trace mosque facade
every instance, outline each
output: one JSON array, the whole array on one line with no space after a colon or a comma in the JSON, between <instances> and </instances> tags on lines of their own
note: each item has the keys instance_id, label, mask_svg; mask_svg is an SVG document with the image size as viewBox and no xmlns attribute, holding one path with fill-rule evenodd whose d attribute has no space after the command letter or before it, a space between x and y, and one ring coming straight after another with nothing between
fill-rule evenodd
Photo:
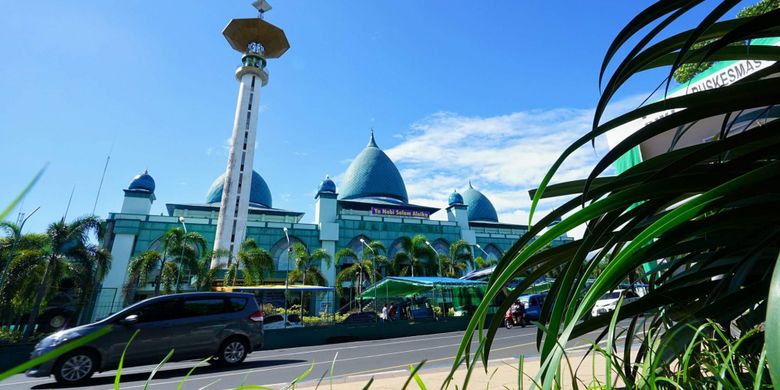
<instances>
[{"instance_id":1,"label":"mosque facade","mask_svg":"<svg viewBox=\"0 0 780 390\"><path fill-rule=\"evenodd\" d=\"M454 192L444 201L447 220L431 219L431 215L441 209L410 203L403 178L394 163L378 146L372 134L368 143L352 162L339 186L326 176L315 197L315 211L313 223L300 222L305 213L274 208L271 190L261 175L254 170L252 175L246 235L272 254L275 270L268 283L284 283L287 271L294 267L294 261L288 258L288 244L301 243L309 252L322 247L334 260L330 267L324 263L319 267L332 287L338 272L349 264L335 264L335 255L341 248L350 248L360 256L365 248L364 242L381 241L387 249L386 256L391 259L401 248L401 238L423 234L438 253L449 253L449 245L462 239L473 246L473 255L495 260L528 230L527 226L500 222L495 208L489 199L470 184L462 193ZM122 210L109 214L106 223L105 246L111 251L113 258L112 268L106 278L96 305L94 317L113 311L148 295L155 288L151 285L135 287L133 295L125 298L128 262L134 257L148 250L161 250L163 233L172 228L183 227L189 232L197 232L205 238L208 248L212 248L215 238L224 180L221 175L212 184L202 204L166 203L167 215L150 215L152 203L156 201L154 180L147 171L134 178L125 190ZM573 239L563 235L556 240L556 245Z\"/></svg>"}]
</instances>

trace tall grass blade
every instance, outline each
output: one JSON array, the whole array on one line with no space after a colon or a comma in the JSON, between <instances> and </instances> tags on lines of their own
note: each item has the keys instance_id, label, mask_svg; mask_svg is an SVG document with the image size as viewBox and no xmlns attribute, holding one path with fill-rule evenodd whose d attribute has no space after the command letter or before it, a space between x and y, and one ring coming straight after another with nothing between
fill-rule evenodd
<instances>
[{"instance_id":1,"label":"tall grass blade","mask_svg":"<svg viewBox=\"0 0 780 390\"><path fill-rule=\"evenodd\" d=\"M292 389L294 389L296 384L306 378L312 371L316 363L314 361L311 366L305 371L293 380L290 385Z\"/></svg>"},{"instance_id":2,"label":"tall grass blade","mask_svg":"<svg viewBox=\"0 0 780 390\"><path fill-rule=\"evenodd\" d=\"M171 349L169 352L159 364L153 369L148 378L145 382L144 385L144 390L147 390L150 383L153 379L153 378L156 374L168 361L173 355L174 353L174 349Z\"/></svg>"},{"instance_id":3,"label":"tall grass blade","mask_svg":"<svg viewBox=\"0 0 780 390\"><path fill-rule=\"evenodd\" d=\"M53 350L10 369L0 374L0 381L4 380L12 376L38 366L43 363L50 360L55 359L64 354L74 350L87 344L110 332L112 328L110 325L99 330L61 346Z\"/></svg>"},{"instance_id":4,"label":"tall grass blade","mask_svg":"<svg viewBox=\"0 0 780 390\"><path fill-rule=\"evenodd\" d=\"M775 263L768 296L767 310L765 328L766 339L765 343L766 353L766 357L768 364L771 381L775 388L780 388L780 337L772 337L780 334L780 254Z\"/></svg>"},{"instance_id":5,"label":"tall grass blade","mask_svg":"<svg viewBox=\"0 0 780 390\"><path fill-rule=\"evenodd\" d=\"M114 390L119 390L119 386L122 372L123 368L124 360L128 348L134 339L140 331L140 329L136 329L126 344L124 348L118 364L117 371L115 375L114 386Z\"/></svg>"},{"instance_id":6,"label":"tall grass blade","mask_svg":"<svg viewBox=\"0 0 780 390\"><path fill-rule=\"evenodd\" d=\"M417 364L419 365L412 367L410 364L410 375L409 375L401 389L404 390L406 389L414 377L426 362L426 360L424 360Z\"/></svg>"},{"instance_id":7,"label":"tall grass blade","mask_svg":"<svg viewBox=\"0 0 780 390\"><path fill-rule=\"evenodd\" d=\"M43 168L41 168L31 181L25 186L19 195L15 198L12 201L5 209L0 212L0 221L4 220L10 213L29 192L32 188L37 182L43 174L48 167L48 163L46 163Z\"/></svg>"},{"instance_id":8,"label":"tall grass blade","mask_svg":"<svg viewBox=\"0 0 780 390\"><path fill-rule=\"evenodd\" d=\"M199 362L188 371L188 372L182 379L177 386L177 390L182 390L183 386L187 381L196 368L200 367L210 361L212 357L209 357Z\"/></svg>"}]
</instances>

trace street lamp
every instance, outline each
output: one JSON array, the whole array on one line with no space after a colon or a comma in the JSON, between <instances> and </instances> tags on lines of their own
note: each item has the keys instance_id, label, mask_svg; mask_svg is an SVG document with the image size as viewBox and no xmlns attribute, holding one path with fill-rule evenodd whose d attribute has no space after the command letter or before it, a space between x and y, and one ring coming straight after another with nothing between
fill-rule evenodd
<instances>
[{"instance_id":1,"label":"street lamp","mask_svg":"<svg viewBox=\"0 0 780 390\"><path fill-rule=\"evenodd\" d=\"M24 225L29 218L36 212L41 208L39 206L24 218L19 227L19 233L14 239L9 252L10 257L4 266L1 274L0 275L0 292L4 285L7 270L10 264L13 259L13 254L18 242L21 238L22 232Z\"/></svg>"},{"instance_id":2,"label":"street lamp","mask_svg":"<svg viewBox=\"0 0 780 390\"><path fill-rule=\"evenodd\" d=\"M437 250L433 247L429 241L425 241L425 244L433 250L436 255L438 261L439 269L439 275L440 277L443 276L442 271L442 265L440 256Z\"/></svg>"},{"instance_id":3,"label":"street lamp","mask_svg":"<svg viewBox=\"0 0 780 390\"><path fill-rule=\"evenodd\" d=\"M376 254L373 248L367 244L364 238L360 238L360 240L359 241L371 251L374 259L375 261L376 255ZM358 275L359 285L360 283L359 288L362 287L362 274L363 266L361 263L360 268L361 272L359 276ZM374 302L375 310L378 310L378 306L376 296L376 288L374 289L375 295ZM362 312L362 298L361 301L360 299L361 303L360 311ZM369 282L370 280L370 275L368 275L369 277Z\"/></svg>"},{"instance_id":4,"label":"street lamp","mask_svg":"<svg viewBox=\"0 0 780 390\"><path fill-rule=\"evenodd\" d=\"M284 296L285 308L285 317L284 326L286 329L288 323L287 319L288 303L289 281L289 263L290 257L292 253L292 249L290 245L290 241L287 227L283 227L283 231L287 242L287 253L288 251L287 259L285 285L285 292Z\"/></svg>"},{"instance_id":5,"label":"street lamp","mask_svg":"<svg viewBox=\"0 0 780 390\"><path fill-rule=\"evenodd\" d=\"M475 246L483 252L486 256L486 260L489 260L489 256L490 256L479 244L475 244Z\"/></svg>"},{"instance_id":6,"label":"street lamp","mask_svg":"<svg viewBox=\"0 0 780 390\"><path fill-rule=\"evenodd\" d=\"M185 242L186 237L187 233L187 230L184 217L180 216L178 219L179 223L182 225L184 233L182 237L182 240L180 244L182 246L180 256L178 267L176 287L176 293L180 293L180 278L182 271L182 264L184 252ZM235 283L235 277L234 280Z\"/></svg>"}]
</instances>

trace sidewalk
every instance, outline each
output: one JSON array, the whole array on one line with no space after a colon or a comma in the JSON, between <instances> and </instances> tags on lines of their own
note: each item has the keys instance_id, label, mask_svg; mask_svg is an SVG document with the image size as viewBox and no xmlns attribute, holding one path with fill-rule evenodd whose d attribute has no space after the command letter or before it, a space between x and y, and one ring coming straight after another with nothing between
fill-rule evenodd
<instances>
[{"instance_id":1,"label":"sidewalk","mask_svg":"<svg viewBox=\"0 0 780 390\"><path fill-rule=\"evenodd\" d=\"M477 364L468 383L468 388L483 389L519 389L518 378L518 359L500 359L489 361L487 374L481 362ZM406 370L400 368L390 371L350 375L334 379L332 388L338 390L363 389L370 379L375 378L370 387L371 390L400 389L409 377L410 370L407 366ZM579 388L585 388L589 385L603 384L606 376L606 371L605 359L601 356L588 355L586 359L579 365L585 353L579 352L569 356L570 361L577 374ZM437 367L427 368L423 366L419 373L421 380L428 389L440 389L450 370L449 367ZM524 359L523 389L528 389L532 384L532 380L538 372L540 363L539 357ZM464 364L457 371L449 388L454 389L456 384L458 388L463 388L462 384L467 371ZM563 389L572 389L571 381L568 367L564 360L563 378L567 381L561 384ZM316 381L303 383L295 389L311 390L316 388ZM329 379L325 378L318 388L322 390L327 390L331 388ZM419 389L413 378L406 389ZM617 375L613 373L612 377L613 383Z\"/></svg>"}]
</instances>

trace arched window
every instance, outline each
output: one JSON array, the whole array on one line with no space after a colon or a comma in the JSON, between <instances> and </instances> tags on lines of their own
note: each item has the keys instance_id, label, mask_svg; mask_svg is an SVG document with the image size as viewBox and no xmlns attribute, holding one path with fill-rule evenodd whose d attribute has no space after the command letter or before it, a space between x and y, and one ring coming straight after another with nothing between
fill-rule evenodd
<instances>
[{"instance_id":1,"label":"arched window","mask_svg":"<svg viewBox=\"0 0 780 390\"><path fill-rule=\"evenodd\" d=\"M445 240L443 238L439 238L432 242L431 245L437 252L438 254L443 255L449 255L449 248L450 244Z\"/></svg>"},{"instance_id":2,"label":"arched window","mask_svg":"<svg viewBox=\"0 0 780 390\"><path fill-rule=\"evenodd\" d=\"M387 249L387 258L391 261L397 253L401 252L403 249L402 245L403 237L398 237L400 238L395 239Z\"/></svg>"},{"instance_id":3,"label":"arched window","mask_svg":"<svg viewBox=\"0 0 780 390\"><path fill-rule=\"evenodd\" d=\"M350 241L346 247L352 250L358 257L358 258L362 258L363 252L364 250L368 250L365 245L372 241L370 238L362 234L355 237ZM358 259L347 257L342 257L340 260L339 265L347 265L352 264L358 260ZM362 239L365 243L365 244L360 240Z\"/></svg>"},{"instance_id":4,"label":"arched window","mask_svg":"<svg viewBox=\"0 0 780 390\"><path fill-rule=\"evenodd\" d=\"M295 269L295 263L293 258L288 258L288 244L286 238L282 238L273 245L270 251L273 257L276 271L286 271ZM303 241L294 236L290 236L290 246L300 243L304 248L308 249Z\"/></svg>"},{"instance_id":5,"label":"arched window","mask_svg":"<svg viewBox=\"0 0 780 390\"><path fill-rule=\"evenodd\" d=\"M488 255L488 260L492 259L497 260L501 258L503 254L503 252L494 244L489 244L483 248Z\"/></svg>"}]
</instances>

